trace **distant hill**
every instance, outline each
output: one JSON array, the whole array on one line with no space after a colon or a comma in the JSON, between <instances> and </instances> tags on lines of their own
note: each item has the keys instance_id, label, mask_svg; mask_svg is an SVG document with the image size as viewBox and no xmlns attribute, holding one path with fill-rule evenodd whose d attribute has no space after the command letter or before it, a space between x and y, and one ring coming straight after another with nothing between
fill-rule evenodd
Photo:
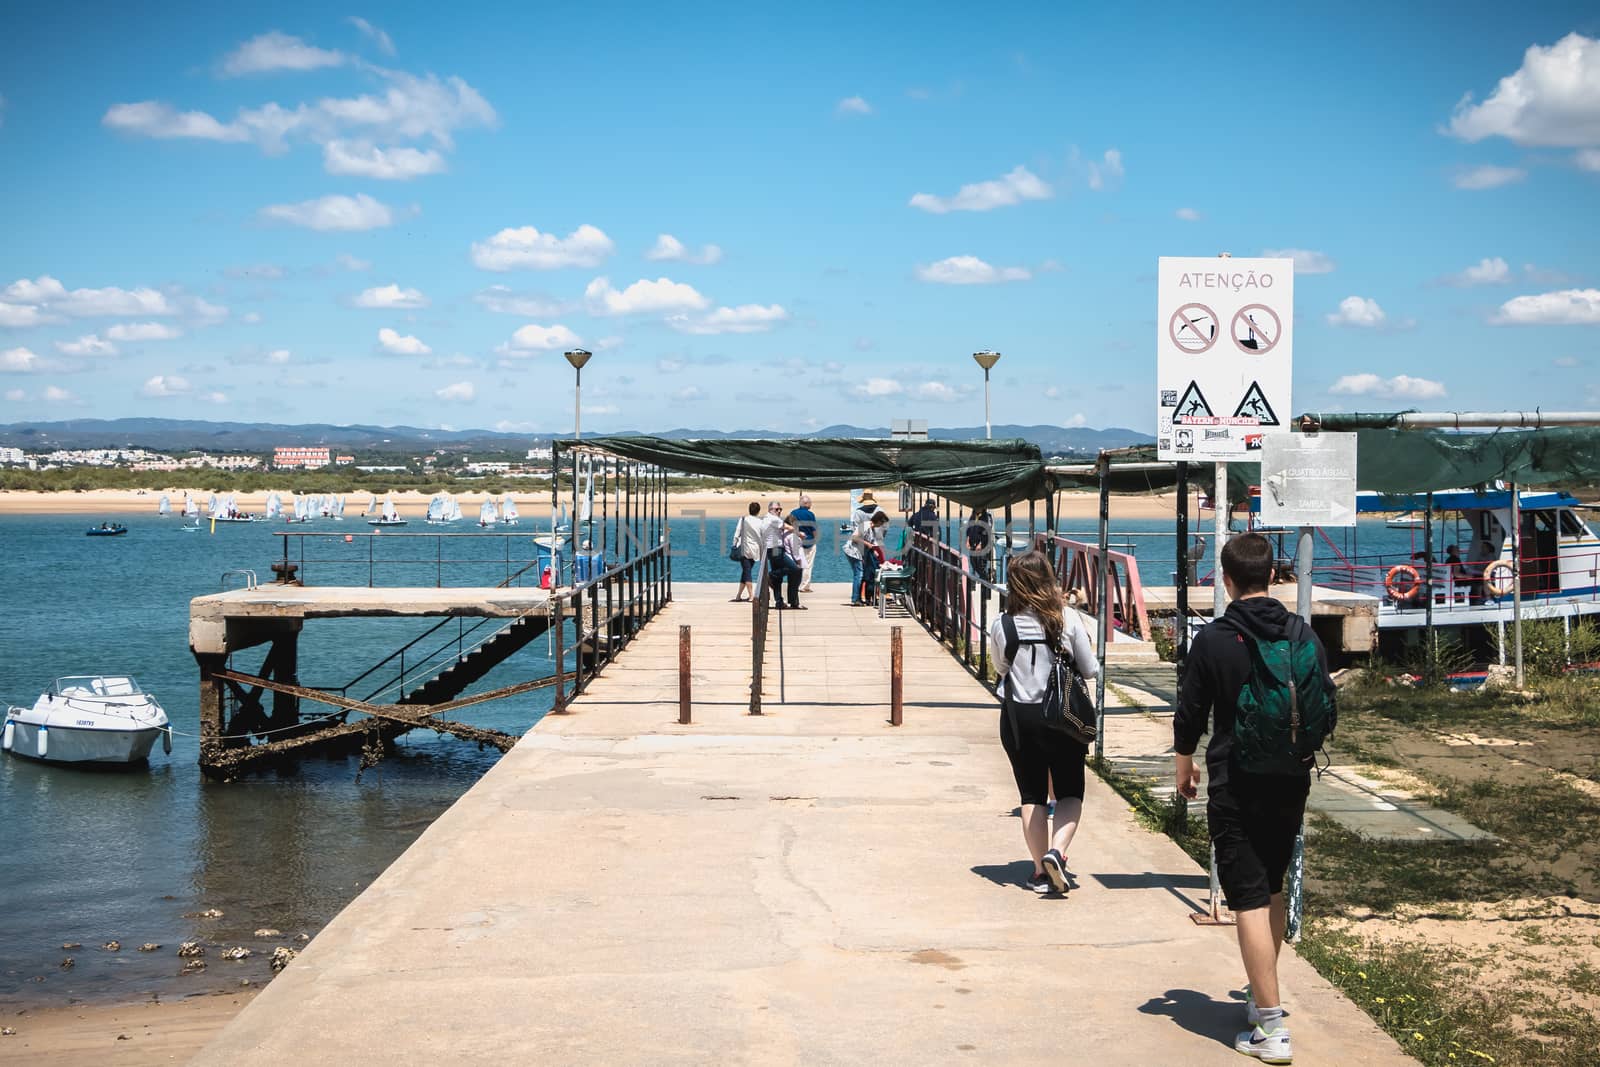
<instances>
[{"instance_id":1,"label":"distant hill","mask_svg":"<svg viewBox=\"0 0 1600 1067\"><path fill-rule=\"evenodd\" d=\"M87 419L0 425L0 444L32 451L128 447L174 453L189 450L265 452L278 445L324 445L353 453L415 451L445 448L455 451L517 450L549 443L551 435L475 430L442 430L403 426L245 423L149 418ZM1099 450L1152 442L1154 437L1128 429L1003 424L993 426L994 438L1024 438L1037 444L1046 455L1091 454ZM828 437L888 437L889 428L836 425L807 434L752 430L727 431L681 428L658 432L653 435L675 439L730 439ZM983 438L983 427L930 428L931 440L965 440ZM615 436L638 435L641 431L622 431Z\"/></svg>"}]
</instances>

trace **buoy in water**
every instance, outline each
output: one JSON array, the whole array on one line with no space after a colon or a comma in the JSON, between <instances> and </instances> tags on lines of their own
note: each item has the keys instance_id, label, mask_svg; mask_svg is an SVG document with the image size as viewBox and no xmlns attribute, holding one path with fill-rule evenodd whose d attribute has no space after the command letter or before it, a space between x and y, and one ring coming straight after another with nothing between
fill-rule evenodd
<instances>
[{"instance_id":1,"label":"buoy in water","mask_svg":"<svg viewBox=\"0 0 1600 1067\"><path fill-rule=\"evenodd\" d=\"M345 543L353 543L353 535L349 534L345 534L344 539Z\"/></svg>"},{"instance_id":2,"label":"buoy in water","mask_svg":"<svg viewBox=\"0 0 1600 1067\"><path fill-rule=\"evenodd\" d=\"M171 728L163 730L163 749L165 754L170 755L172 750L172 739Z\"/></svg>"}]
</instances>

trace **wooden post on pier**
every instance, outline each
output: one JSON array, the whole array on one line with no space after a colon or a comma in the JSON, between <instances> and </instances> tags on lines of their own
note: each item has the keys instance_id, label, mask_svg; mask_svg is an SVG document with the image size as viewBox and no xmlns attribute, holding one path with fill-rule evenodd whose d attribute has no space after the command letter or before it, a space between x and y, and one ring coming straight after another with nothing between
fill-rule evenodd
<instances>
[{"instance_id":1,"label":"wooden post on pier","mask_svg":"<svg viewBox=\"0 0 1600 1067\"><path fill-rule=\"evenodd\" d=\"M564 639L565 619L564 612L559 610L561 606L558 601L558 608L553 621L555 685L552 714L562 715L567 713L564 668ZM559 581L559 575L554 575L552 581Z\"/></svg>"},{"instance_id":2,"label":"wooden post on pier","mask_svg":"<svg viewBox=\"0 0 1600 1067\"><path fill-rule=\"evenodd\" d=\"M691 672L691 629L689 625L679 625L679 712L678 723L685 725L690 724L692 715Z\"/></svg>"},{"instance_id":3,"label":"wooden post on pier","mask_svg":"<svg viewBox=\"0 0 1600 1067\"><path fill-rule=\"evenodd\" d=\"M897 727L903 724L903 641L902 626L892 626L890 632L891 658L890 696L890 724Z\"/></svg>"}]
</instances>

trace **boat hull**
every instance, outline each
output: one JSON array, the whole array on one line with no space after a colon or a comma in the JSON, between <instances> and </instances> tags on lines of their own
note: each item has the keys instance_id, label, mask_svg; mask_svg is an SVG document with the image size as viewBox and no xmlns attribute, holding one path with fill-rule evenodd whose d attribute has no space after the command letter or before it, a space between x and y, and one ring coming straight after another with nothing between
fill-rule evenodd
<instances>
[{"instance_id":1,"label":"boat hull","mask_svg":"<svg viewBox=\"0 0 1600 1067\"><path fill-rule=\"evenodd\" d=\"M123 764L143 762L148 759L151 749L164 731L154 727L119 729L47 727L13 718L8 720L6 733L10 735L9 753L48 762Z\"/></svg>"}]
</instances>

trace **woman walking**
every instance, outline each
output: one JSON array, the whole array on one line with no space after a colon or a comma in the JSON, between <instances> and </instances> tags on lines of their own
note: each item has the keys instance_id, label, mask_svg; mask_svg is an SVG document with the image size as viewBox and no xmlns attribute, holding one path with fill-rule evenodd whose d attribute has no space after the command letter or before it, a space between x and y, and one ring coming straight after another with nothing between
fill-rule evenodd
<instances>
[{"instance_id":1,"label":"woman walking","mask_svg":"<svg viewBox=\"0 0 1600 1067\"><path fill-rule=\"evenodd\" d=\"M760 516L761 509L759 502L751 502L748 508L748 514L739 519L734 532L730 558L739 562L741 571L740 584L734 602L744 601L753 594L752 580L755 564L761 557L763 549L763 539Z\"/></svg>"},{"instance_id":2,"label":"woman walking","mask_svg":"<svg viewBox=\"0 0 1600 1067\"><path fill-rule=\"evenodd\" d=\"M1007 579L1007 611L992 622L989 635L1002 697L1000 736L1018 787L1024 836L1035 869L1027 887L1039 893L1067 893L1068 877L1066 854L1081 819L1087 750L1085 744L1045 724L1040 711L1057 654L1068 656L1076 673L1092 680L1099 671L1087 633L1075 612L1065 609L1053 567L1045 554L1031 551L1011 559ZM1050 829L1048 802L1052 783L1056 799L1054 832Z\"/></svg>"}]
</instances>

